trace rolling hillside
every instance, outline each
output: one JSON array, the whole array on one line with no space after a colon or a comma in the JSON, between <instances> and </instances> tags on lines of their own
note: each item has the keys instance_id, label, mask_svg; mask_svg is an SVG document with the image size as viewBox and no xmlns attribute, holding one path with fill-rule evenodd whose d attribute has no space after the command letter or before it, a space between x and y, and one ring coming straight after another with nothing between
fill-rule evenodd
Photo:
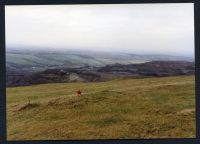
<instances>
[{"instance_id":1,"label":"rolling hillside","mask_svg":"<svg viewBox=\"0 0 200 144\"><path fill-rule=\"evenodd\" d=\"M195 101L194 80L194 76L170 76L172 77L135 79L120 79L104 82L95 82L85 83L81 82L73 83L58 83L35 85L31 86L7 88L7 124L8 140L57 140L80 139L123 139L154 138L195 138ZM75 92L79 89L83 90L83 95L78 97Z\"/></svg>"},{"instance_id":2,"label":"rolling hillside","mask_svg":"<svg viewBox=\"0 0 200 144\"><path fill-rule=\"evenodd\" d=\"M77 81L86 82L95 82L106 81L115 79L120 78L130 78L153 77L175 76L180 75L194 75L195 70L194 66L195 66L193 62L181 61L153 61L144 63L136 64L132 64L124 65L120 64L108 65L101 67L86 66L74 68L63 68L47 69L43 71L37 72L31 72L20 70L15 70L15 71L9 68L7 68L6 73L6 86L8 87L21 86L26 86L35 84L54 83L73 82Z\"/></svg>"},{"instance_id":3,"label":"rolling hillside","mask_svg":"<svg viewBox=\"0 0 200 144\"><path fill-rule=\"evenodd\" d=\"M117 63L122 64L130 64L143 63L145 62L158 60L163 61L190 61L190 62L194 61L194 59L189 57L175 56L163 55L138 55L126 53L109 52L105 52L83 51L77 51L73 50L69 51L57 51L29 50L14 50L10 49L12 50L7 50L6 55L6 67L14 70L18 69L32 71L30 70L37 71L44 70L48 68L70 67L79 67L87 65L101 67L109 64L113 64Z\"/></svg>"}]
</instances>

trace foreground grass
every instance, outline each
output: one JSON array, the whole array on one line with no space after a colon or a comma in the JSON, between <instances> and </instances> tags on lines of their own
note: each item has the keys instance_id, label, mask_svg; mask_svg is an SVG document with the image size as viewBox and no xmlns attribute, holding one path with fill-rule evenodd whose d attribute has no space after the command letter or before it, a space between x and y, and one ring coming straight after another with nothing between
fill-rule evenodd
<instances>
[{"instance_id":1,"label":"foreground grass","mask_svg":"<svg viewBox=\"0 0 200 144\"><path fill-rule=\"evenodd\" d=\"M8 140L51 140L84 139L117 139L152 138L191 138L195 137L195 101L194 76L179 76L175 77L156 78L134 79L122 79L105 82L93 83L70 83L46 84L22 87L7 88L7 132ZM75 93L80 88L83 92L82 97L77 97ZM32 102L28 105L28 99Z\"/></svg>"}]
</instances>

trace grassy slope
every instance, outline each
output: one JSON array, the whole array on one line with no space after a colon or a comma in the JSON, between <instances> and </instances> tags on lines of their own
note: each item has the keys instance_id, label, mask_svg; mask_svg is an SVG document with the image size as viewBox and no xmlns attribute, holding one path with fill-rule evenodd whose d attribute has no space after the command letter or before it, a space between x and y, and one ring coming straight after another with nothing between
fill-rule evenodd
<instances>
[{"instance_id":1,"label":"grassy slope","mask_svg":"<svg viewBox=\"0 0 200 144\"><path fill-rule=\"evenodd\" d=\"M34 66L39 64L40 65L62 65L66 63L66 61L71 62L74 64L81 64L85 63L94 64L101 64L101 63L92 58L84 58L78 55L68 54L47 54L42 54L40 55L36 53L37 54L16 54L8 53L6 54L7 58L7 62L10 63L12 63L20 65L25 65Z\"/></svg>"},{"instance_id":2,"label":"grassy slope","mask_svg":"<svg viewBox=\"0 0 200 144\"><path fill-rule=\"evenodd\" d=\"M139 63L146 62L146 60L129 57L129 58L126 57L130 55L123 55L122 58L118 58L118 56L113 56L112 58L112 55L104 56L104 57L100 55L91 55L93 54L84 55L80 53L75 54L71 54L66 52L60 53L40 53L34 52L36 53L8 53L10 52L6 53L6 59L7 63L11 63L13 64L31 66L42 65L46 66L47 65L51 66L56 65L64 65L67 63L66 62L77 65L87 64L97 66L103 66L107 64L121 63L124 64Z\"/></svg>"},{"instance_id":3,"label":"grassy slope","mask_svg":"<svg viewBox=\"0 0 200 144\"><path fill-rule=\"evenodd\" d=\"M79 83L47 84L23 87L7 88L7 117L8 139L11 140L24 140L29 139L39 140L78 139L99 139L132 138L164 138L195 137L195 117L194 110L195 106L194 83L194 76L178 76L175 77L136 79L115 80L107 82L91 83ZM28 103L28 96L32 103L38 104L19 111L19 109ZM83 92L83 96L79 97L75 96L75 91L80 88Z\"/></svg>"}]
</instances>

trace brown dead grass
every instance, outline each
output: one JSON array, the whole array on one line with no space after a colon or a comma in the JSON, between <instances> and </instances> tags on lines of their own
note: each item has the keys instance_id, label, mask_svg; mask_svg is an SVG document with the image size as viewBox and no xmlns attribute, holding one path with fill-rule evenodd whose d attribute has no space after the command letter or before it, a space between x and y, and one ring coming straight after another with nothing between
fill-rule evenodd
<instances>
[{"instance_id":1,"label":"brown dead grass","mask_svg":"<svg viewBox=\"0 0 200 144\"><path fill-rule=\"evenodd\" d=\"M180 76L176 77L155 78L118 80L96 83L82 83L50 84L38 85L25 87L7 88L7 134L8 140L61 140L84 139L131 139L166 138L194 138L196 133L195 116L195 101L194 80L194 76ZM76 92L77 88L81 88L83 95L79 97L76 96ZM27 97L30 97L31 105L27 103Z\"/></svg>"},{"instance_id":2,"label":"brown dead grass","mask_svg":"<svg viewBox=\"0 0 200 144\"><path fill-rule=\"evenodd\" d=\"M29 103L25 105L20 108L19 107L19 111L26 110L38 107L40 105L37 103Z\"/></svg>"}]
</instances>

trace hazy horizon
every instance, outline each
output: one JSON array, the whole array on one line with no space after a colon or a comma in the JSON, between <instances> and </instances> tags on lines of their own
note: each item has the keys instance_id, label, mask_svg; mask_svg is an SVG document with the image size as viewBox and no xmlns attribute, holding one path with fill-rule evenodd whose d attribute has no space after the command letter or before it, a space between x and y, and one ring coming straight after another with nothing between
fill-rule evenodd
<instances>
[{"instance_id":1,"label":"hazy horizon","mask_svg":"<svg viewBox=\"0 0 200 144\"><path fill-rule=\"evenodd\" d=\"M169 54L159 53L161 54L157 53L144 53L146 52L140 53L127 52L123 51L125 52L113 51L99 51L95 49L94 50L82 49L66 49L60 48L62 49L46 48L36 47L28 49L24 47L24 50L23 48L17 49L19 48L11 48L6 50L6 52L16 52L16 51L20 52L22 51L26 53L27 52L43 52L41 53L45 52L49 53L54 52L52 53L58 52L56 53L69 52L75 53L78 52L84 52L83 55L86 52L90 52L91 54L94 53L99 53L106 54L104 53L112 54L110 53L115 54L131 54L141 56L155 55L160 56L158 55L163 56L161 55L166 56L173 56L190 58L194 59L194 55L183 55Z\"/></svg>"},{"instance_id":2,"label":"hazy horizon","mask_svg":"<svg viewBox=\"0 0 200 144\"><path fill-rule=\"evenodd\" d=\"M6 22L6 46L7 50L14 48L15 49L37 49L56 50L60 51L67 50L83 50L109 52L119 52L135 54L142 54L169 55L194 57L194 13L193 4L127 4L93 5L62 5L14 6L5 6Z\"/></svg>"}]
</instances>

